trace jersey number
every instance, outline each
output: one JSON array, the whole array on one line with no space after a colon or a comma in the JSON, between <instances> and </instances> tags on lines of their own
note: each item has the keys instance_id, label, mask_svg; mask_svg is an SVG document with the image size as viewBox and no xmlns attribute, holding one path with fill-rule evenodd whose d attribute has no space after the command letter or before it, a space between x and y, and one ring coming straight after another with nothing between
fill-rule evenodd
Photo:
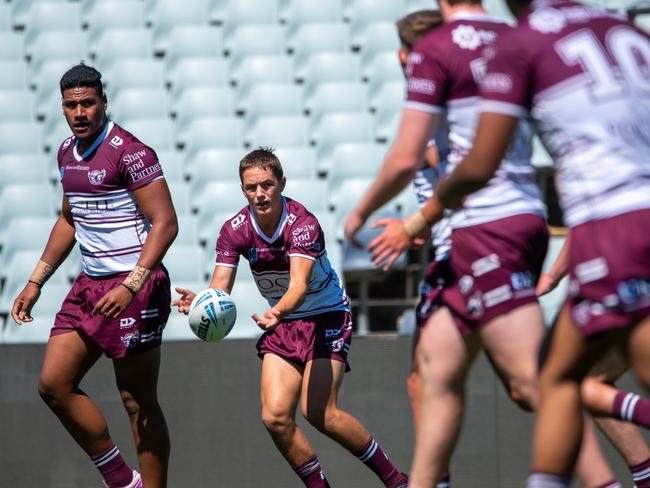
<instances>
[{"instance_id":1,"label":"jersey number","mask_svg":"<svg viewBox=\"0 0 650 488\"><path fill-rule=\"evenodd\" d=\"M650 44L647 39L636 31L627 27L616 27L608 31L605 37L607 46L603 46L592 32L588 30L580 30L562 39L556 43L556 50L566 64L571 66L579 64L591 79L591 89L593 96L597 99L601 99L619 96L626 89L622 81L625 80L635 88L644 91L650 91ZM611 64L610 59L614 61L616 65Z\"/></svg>"}]
</instances>

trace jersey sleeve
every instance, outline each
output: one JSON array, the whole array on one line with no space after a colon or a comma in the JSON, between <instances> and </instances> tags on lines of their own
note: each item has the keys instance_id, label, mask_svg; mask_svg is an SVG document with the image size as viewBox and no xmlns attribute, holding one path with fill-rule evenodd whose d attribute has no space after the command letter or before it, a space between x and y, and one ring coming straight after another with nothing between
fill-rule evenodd
<instances>
[{"instance_id":1,"label":"jersey sleeve","mask_svg":"<svg viewBox=\"0 0 650 488\"><path fill-rule=\"evenodd\" d=\"M313 215L307 215L298 219L292 227L288 255L291 257L297 256L313 260L316 260L320 254L324 251L324 234L318 221Z\"/></svg>"},{"instance_id":2,"label":"jersey sleeve","mask_svg":"<svg viewBox=\"0 0 650 488\"><path fill-rule=\"evenodd\" d=\"M427 52L426 45L419 43L408 56L408 63L405 71L407 79L407 92L405 108L432 113L438 113L442 111L446 101L446 88L447 82L445 72L441 58L437 55Z\"/></svg>"},{"instance_id":3,"label":"jersey sleeve","mask_svg":"<svg viewBox=\"0 0 650 488\"><path fill-rule=\"evenodd\" d=\"M532 66L528 60L527 49L520 49L523 44L513 32L513 35L503 36L499 39L493 49L489 51L486 72L480 84L481 102L481 111L521 117L526 117L530 105L531 91L530 83Z\"/></svg>"},{"instance_id":4,"label":"jersey sleeve","mask_svg":"<svg viewBox=\"0 0 650 488\"><path fill-rule=\"evenodd\" d=\"M236 244L236 237L232 228L231 220L224 223L220 230L216 243L216 265L236 268L238 265L240 253Z\"/></svg>"},{"instance_id":5,"label":"jersey sleeve","mask_svg":"<svg viewBox=\"0 0 650 488\"><path fill-rule=\"evenodd\" d=\"M155 152L147 146L139 142L135 142L128 145L122 155L120 162L126 182L127 189L132 190L139 188L157 179L163 177L163 170Z\"/></svg>"}]
</instances>

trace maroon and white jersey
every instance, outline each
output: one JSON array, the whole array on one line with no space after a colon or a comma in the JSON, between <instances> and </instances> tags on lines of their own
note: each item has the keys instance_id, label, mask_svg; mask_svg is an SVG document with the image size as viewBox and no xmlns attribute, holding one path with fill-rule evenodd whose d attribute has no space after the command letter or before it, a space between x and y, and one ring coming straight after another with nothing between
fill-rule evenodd
<instances>
[{"instance_id":1,"label":"maroon and white jersey","mask_svg":"<svg viewBox=\"0 0 650 488\"><path fill-rule=\"evenodd\" d=\"M107 275L131 270L136 265L151 225L140 209L131 192L163 176L162 168L154 151L142 143L134 136L110 120L97 139L85 153L80 155L76 138L72 136L64 140L58 152L58 163L63 190L70 203L75 229L75 236L80 246L84 272L93 276Z\"/></svg>"},{"instance_id":2,"label":"maroon and white jersey","mask_svg":"<svg viewBox=\"0 0 650 488\"><path fill-rule=\"evenodd\" d=\"M273 236L267 236L258 224L249 206L245 207L223 224L216 245L216 266L237 267L240 255L247 259L258 289L272 308L287 291L290 280L290 258L297 256L315 261L308 285L308 289L305 301L298 310L285 318L292 319L334 311L350 311L349 300L341 281L329 261L325 248L324 234L317 219L301 204L284 196L282 215Z\"/></svg>"},{"instance_id":3,"label":"maroon and white jersey","mask_svg":"<svg viewBox=\"0 0 650 488\"><path fill-rule=\"evenodd\" d=\"M459 13L449 22L423 37L411 52L406 70L408 81L405 108L439 114L446 111L449 128L450 153L448 157L448 172L452 171L471 148L480 111L480 97L478 83L485 72L486 62L483 51L492 47L501 34L511 29L505 22L487 14L473 14ZM495 175L485 188L467 197L462 208L452 213L451 224L453 228L475 225L519 214L529 213L545 217L545 207L535 180L535 170L530 161L532 149L532 127L523 120L519 125L513 142Z\"/></svg>"},{"instance_id":4,"label":"maroon and white jersey","mask_svg":"<svg viewBox=\"0 0 650 488\"><path fill-rule=\"evenodd\" d=\"M569 1L534 1L529 11L519 19L519 26L500 37L482 84L483 111L523 117L532 116L541 139L555 162L558 188L566 222L570 226L650 207L650 44L648 35L620 16L589 6Z\"/></svg>"}]
</instances>

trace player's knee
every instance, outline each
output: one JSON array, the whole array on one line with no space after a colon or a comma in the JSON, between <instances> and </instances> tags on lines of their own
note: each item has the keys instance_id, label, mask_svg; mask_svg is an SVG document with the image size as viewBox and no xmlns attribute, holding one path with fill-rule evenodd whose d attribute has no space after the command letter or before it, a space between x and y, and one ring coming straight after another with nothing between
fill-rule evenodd
<instances>
[{"instance_id":1,"label":"player's knee","mask_svg":"<svg viewBox=\"0 0 650 488\"><path fill-rule=\"evenodd\" d=\"M514 382L509 385L508 392L510 399L521 409L528 412L534 411L537 403L537 392L535 386L526 382Z\"/></svg>"},{"instance_id":2,"label":"player's knee","mask_svg":"<svg viewBox=\"0 0 650 488\"><path fill-rule=\"evenodd\" d=\"M330 407L325 409L315 408L310 408L303 412L304 415L308 422L315 428L321 432L329 432L337 430L337 427L342 417L341 412L338 408Z\"/></svg>"},{"instance_id":3,"label":"player's knee","mask_svg":"<svg viewBox=\"0 0 650 488\"><path fill-rule=\"evenodd\" d=\"M406 381L407 392L411 402L415 401L419 397L419 393L421 388L421 379L418 372L413 371L408 377Z\"/></svg>"},{"instance_id":4,"label":"player's knee","mask_svg":"<svg viewBox=\"0 0 650 488\"><path fill-rule=\"evenodd\" d=\"M597 404L600 397L600 390L601 382L594 378L586 377L581 384L580 390L581 396L584 406L588 409L592 408L592 406Z\"/></svg>"},{"instance_id":5,"label":"player's knee","mask_svg":"<svg viewBox=\"0 0 650 488\"><path fill-rule=\"evenodd\" d=\"M48 406L52 407L61 402L65 394L66 390L63 386L53 381L48 381L48 379L41 377L38 384L37 390L40 397Z\"/></svg>"},{"instance_id":6,"label":"player's knee","mask_svg":"<svg viewBox=\"0 0 650 488\"><path fill-rule=\"evenodd\" d=\"M267 431L273 434L278 434L280 435L293 429L295 424L291 416L285 412L274 412L269 410L263 409L261 419Z\"/></svg>"}]
</instances>

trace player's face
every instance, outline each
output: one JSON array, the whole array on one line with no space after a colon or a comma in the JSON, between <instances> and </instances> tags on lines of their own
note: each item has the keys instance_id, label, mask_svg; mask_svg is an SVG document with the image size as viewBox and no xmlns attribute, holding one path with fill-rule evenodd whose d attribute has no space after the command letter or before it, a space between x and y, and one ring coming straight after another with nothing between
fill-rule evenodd
<instances>
[{"instance_id":1,"label":"player's face","mask_svg":"<svg viewBox=\"0 0 650 488\"><path fill-rule=\"evenodd\" d=\"M267 215L273 215L282 210L282 194L286 181L284 177L279 181L271 169L267 169L259 167L253 167L245 170L242 175L242 189L247 199L249 204L257 217L263 217Z\"/></svg>"},{"instance_id":2,"label":"player's face","mask_svg":"<svg viewBox=\"0 0 650 488\"><path fill-rule=\"evenodd\" d=\"M105 121L105 117L106 103L105 98L99 96L96 90L91 87L77 87L64 90L62 97L62 106L64 115L69 126L74 136L80 140L94 139L104 125Z\"/></svg>"}]
</instances>

